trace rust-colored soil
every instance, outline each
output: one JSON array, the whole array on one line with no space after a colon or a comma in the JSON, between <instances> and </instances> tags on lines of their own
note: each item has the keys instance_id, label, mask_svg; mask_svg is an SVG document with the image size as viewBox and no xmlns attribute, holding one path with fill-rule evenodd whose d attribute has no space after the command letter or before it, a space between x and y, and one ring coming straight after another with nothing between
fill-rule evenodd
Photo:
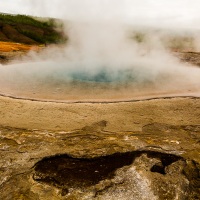
<instances>
[{"instance_id":1,"label":"rust-colored soil","mask_svg":"<svg viewBox=\"0 0 200 200\"><path fill-rule=\"evenodd\" d=\"M38 50L40 47L37 45L30 45L17 43L9 42L4 42L0 41L0 52L5 52L20 51L25 51L34 50Z\"/></svg>"},{"instance_id":2,"label":"rust-colored soil","mask_svg":"<svg viewBox=\"0 0 200 200\"><path fill-rule=\"evenodd\" d=\"M43 45L29 45L20 43L10 42L6 42L0 41L0 64L8 64L10 62L17 60L22 60L20 59L30 51L38 51L42 49L43 47Z\"/></svg>"}]
</instances>

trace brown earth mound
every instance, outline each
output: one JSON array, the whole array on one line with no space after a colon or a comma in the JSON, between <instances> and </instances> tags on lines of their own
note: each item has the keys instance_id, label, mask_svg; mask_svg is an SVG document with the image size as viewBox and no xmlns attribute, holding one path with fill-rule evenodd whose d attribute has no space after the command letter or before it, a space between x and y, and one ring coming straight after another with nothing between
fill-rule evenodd
<instances>
[{"instance_id":1,"label":"brown earth mound","mask_svg":"<svg viewBox=\"0 0 200 200\"><path fill-rule=\"evenodd\" d=\"M17 29L16 30L13 26L5 24L5 26L4 24L1 30L4 35L6 35L7 38L11 41L20 43L31 44L38 44L37 42L30 38L18 32Z\"/></svg>"}]
</instances>

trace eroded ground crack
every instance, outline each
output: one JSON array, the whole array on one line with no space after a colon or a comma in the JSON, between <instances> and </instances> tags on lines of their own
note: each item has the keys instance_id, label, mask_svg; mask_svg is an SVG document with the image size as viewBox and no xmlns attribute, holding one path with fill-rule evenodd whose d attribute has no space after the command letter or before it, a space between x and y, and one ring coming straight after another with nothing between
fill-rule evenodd
<instances>
[{"instance_id":1,"label":"eroded ground crack","mask_svg":"<svg viewBox=\"0 0 200 200\"><path fill-rule=\"evenodd\" d=\"M125 166L131 165L138 156L139 158L142 154L146 154L150 158L156 158L160 161L162 168L162 172L158 169L158 165L153 165L151 171L156 172L164 174L165 167L183 158L180 157L180 156L169 154L151 151L133 151L135 152L118 153L111 155L101 157L91 158L75 158L68 155L58 155L50 157L45 158L38 162L35 166L35 172L33 176L34 180L50 184L59 186L72 187L86 187L94 185L105 179L109 179L113 178L116 170Z\"/></svg>"}]
</instances>

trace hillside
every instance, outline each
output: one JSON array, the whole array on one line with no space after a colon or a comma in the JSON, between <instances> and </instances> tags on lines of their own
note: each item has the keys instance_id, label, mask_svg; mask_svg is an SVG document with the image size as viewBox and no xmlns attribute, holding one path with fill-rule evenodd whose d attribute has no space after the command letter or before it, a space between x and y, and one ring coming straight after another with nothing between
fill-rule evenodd
<instances>
[{"instance_id":1,"label":"hillside","mask_svg":"<svg viewBox=\"0 0 200 200\"><path fill-rule=\"evenodd\" d=\"M44 18L34 17L22 15L13 15L0 13L0 63L5 64L13 60L21 58L27 52L31 50L38 50L49 44L62 44L66 42L67 38L63 30L63 25L61 21L57 19L48 18Z\"/></svg>"},{"instance_id":2,"label":"hillside","mask_svg":"<svg viewBox=\"0 0 200 200\"><path fill-rule=\"evenodd\" d=\"M45 44L60 43L65 41L66 39L63 32L61 28L62 25L57 23L57 20L53 19L44 20L37 18L33 18L29 16L22 15L18 15L0 14L0 41L9 42L13 42L27 44L32 45Z\"/></svg>"}]
</instances>

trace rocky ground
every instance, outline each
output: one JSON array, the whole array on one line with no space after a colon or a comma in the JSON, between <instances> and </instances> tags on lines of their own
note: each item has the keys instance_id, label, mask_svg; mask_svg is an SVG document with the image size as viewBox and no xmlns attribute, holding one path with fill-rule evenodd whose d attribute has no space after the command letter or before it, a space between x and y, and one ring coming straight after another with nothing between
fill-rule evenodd
<instances>
[{"instance_id":1,"label":"rocky ground","mask_svg":"<svg viewBox=\"0 0 200 200\"><path fill-rule=\"evenodd\" d=\"M1 115L0 128L1 145L0 149L1 159L1 167L0 194L2 199L111 199L134 199L138 200L156 199L170 200L175 199L199 199L200 195L199 163L200 163L199 147L200 136L200 98L172 98L132 102L120 103L80 103L74 104L39 102L23 100L15 100L10 98L0 97L0 111Z\"/></svg>"}]
</instances>

